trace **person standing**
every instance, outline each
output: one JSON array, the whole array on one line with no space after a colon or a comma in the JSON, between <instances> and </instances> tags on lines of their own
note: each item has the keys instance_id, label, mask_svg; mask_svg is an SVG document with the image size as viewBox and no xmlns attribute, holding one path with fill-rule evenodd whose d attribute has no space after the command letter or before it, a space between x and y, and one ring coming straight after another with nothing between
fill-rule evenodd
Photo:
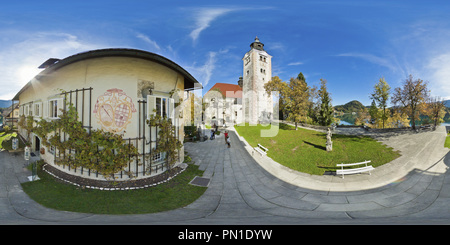
<instances>
[{"instance_id":1,"label":"person standing","mask_svg":"<svg viewBox=\"0 0 450 245\"><path fill-rule=\"evenodd\" d=\"M227 137L226 143L227 141L228 148L230 148L230 142L231 144L230 139L230 137Z\"/></svg>"}]
</instances>

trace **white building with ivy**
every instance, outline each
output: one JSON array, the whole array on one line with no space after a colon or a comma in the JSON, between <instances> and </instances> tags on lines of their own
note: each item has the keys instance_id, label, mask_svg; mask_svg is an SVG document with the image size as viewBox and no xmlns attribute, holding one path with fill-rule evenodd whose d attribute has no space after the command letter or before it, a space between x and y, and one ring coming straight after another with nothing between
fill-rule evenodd
<instances>
[{"instance_id":1,"label":"white building with ivy","mask_svg":"<svg viewBox=\"0 0 450 245\"><path fill-rule=\"evenodd\" d=\"M175 128L175 137L183 143L184 134L183 105L183 93L188 90L200 89L201 85L191 74L174 62L157 54L135 49L100 49L76 54L63 59L50 58L40 66L43 70L23 87L12 100L20 103L19 116L32 118L36 121L43 119L49 122L59 120L63 110L67 110L69 104L73 105L83 128L88 132L95 129L123 135L125 144L129 144L137 148L139 153L138 157L130 157L130 161L125 170L114 175L119 180L126 180L130 178L126 173L133 173L134 178L145 178L161 172L164 168L158 170L157 165L164 166L164 154L153 154L157 146L158 129L147 124L150 114L170 118ZM65 156L56 146L46 146L42 144L43 138L32 132L28 132L22 126L19 130L20 135L31 144L31 150L47 163L66 173L83 177L100 179L103 178L90 169L57 164L57 160ZM177 165L184 160L184 149L179 150ZM69 136L61 132L54 132L60 134L61 141L76 135Z\"/></svg>"}]
</instances>

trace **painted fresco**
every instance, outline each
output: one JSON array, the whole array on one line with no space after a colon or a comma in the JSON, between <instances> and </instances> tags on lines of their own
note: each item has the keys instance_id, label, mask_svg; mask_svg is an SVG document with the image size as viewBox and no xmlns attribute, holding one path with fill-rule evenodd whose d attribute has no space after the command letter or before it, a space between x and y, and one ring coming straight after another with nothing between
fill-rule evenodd
<instances>
[{"instance_id":1,"label":"painted fresco","mask_svg":"<svg viewBox=\"0 0 450 245\"><path fill-rule=\"evenodd\" d=\"M136 112L134 104L131 98L121 89L114 88L108 90L102 95L98 97L93 112L98 120L98 122L105 131L114 132L120 132L126 129L127 125L131 122L132 114Z\"/></svg>"}]
</instances>

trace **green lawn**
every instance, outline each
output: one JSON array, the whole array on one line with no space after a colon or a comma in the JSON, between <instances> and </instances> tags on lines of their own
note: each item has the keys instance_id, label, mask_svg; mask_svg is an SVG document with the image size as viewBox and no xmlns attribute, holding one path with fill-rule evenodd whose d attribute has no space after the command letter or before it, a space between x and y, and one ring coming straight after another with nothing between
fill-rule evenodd
<instances>
[{"instance_id":1,"label":"green lawn","mask_svg":"<svg viewBox=\"0 0 450 245\"><path fill-rule=\"evenodd\" d=\"M190 163L187 169L166 183L143 189L123 191L105 191L90 189L85 189L69 184L61 183L45 172L43 172L39 166L38 175L40 180L21 184L24 190L32 199L42 205L52 209L77 212L100 214L136 214L160 212L180 208L190 204L202 195L207 188L190 185L189 182L196 176L201 176L203 171L198 170L198 167Z\"/></svg>"},{"instance_id":2,"label":"green lawn","mask_svg":"<svg viewBox=\"0 0 450 245\"><path fill-rule=\"evenodd\" d=\"M336 164L360 162L366 160L371 160L374 167L380 166L393 160L401 155L392 149L369 137L338 135L334 134L332 137L333 147L333 152L327 152L325 147L326 139L326 134L312 130L308 130L300 128L296 130L292 127L281 123L278 134L274 137L260 137L260 133L262 129L267 129L270 127L254 126L234 126L239 134L244 137L249 144L254 147L259 143L270 150L267 155L277 162L292 169L302 172L317 175L323 175L325 171L336 171Z\"/></svg>"},{"instance_id":3,"label":"green lawn","mask_svg":"<svg viewBox=\"0 0 450 245\"><path fill-rule=\"evenodd\" d=\"M18 135L15 133L11 133L7 134L3 132L1 132L0 135L0 149L3 142L4 141L10 140L11 137L15 137Z\"/></svg>"},{"instance_id":4,"label":"green lawn","mask_svg":"<svg viewBox=\"0 0 450 245\"><path fill-rule=\"evenodd\" d=\"M12 150L12 138L16 138L17 137L17 133L14 132L10 133L0 132L0 149L8 150ZM19 148L24 148L24 146L25 146L21 140L19 140Z\"/></svg>"},{"instance_id":5,"label":"green lawn","mask_svg":"<svg viewBox=\"0 0 450 245\"><path fill-rule=\"evenodd\" d=\"M449 133L446 138L445 142L444 147L450 148L450 133Z\"/></svg>"}]
</instances>

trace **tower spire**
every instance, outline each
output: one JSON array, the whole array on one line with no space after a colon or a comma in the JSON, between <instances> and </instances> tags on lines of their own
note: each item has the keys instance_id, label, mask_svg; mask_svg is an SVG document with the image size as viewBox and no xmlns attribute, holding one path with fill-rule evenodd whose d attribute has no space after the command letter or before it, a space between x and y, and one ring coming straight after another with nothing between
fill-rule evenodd
<instances>
[{"instance_id":1,"label":"tower spire","mask_svg":"<svg viewBox=\"0 0 450 245\"><path fill-rule=\"evenodd\" d=\"M250 46L253 50L253 48L259 50L264 51L264 44L260 42L259 38L256 36L255 41L253 43L252 42Z\"/></svg>"}]
</instances>

